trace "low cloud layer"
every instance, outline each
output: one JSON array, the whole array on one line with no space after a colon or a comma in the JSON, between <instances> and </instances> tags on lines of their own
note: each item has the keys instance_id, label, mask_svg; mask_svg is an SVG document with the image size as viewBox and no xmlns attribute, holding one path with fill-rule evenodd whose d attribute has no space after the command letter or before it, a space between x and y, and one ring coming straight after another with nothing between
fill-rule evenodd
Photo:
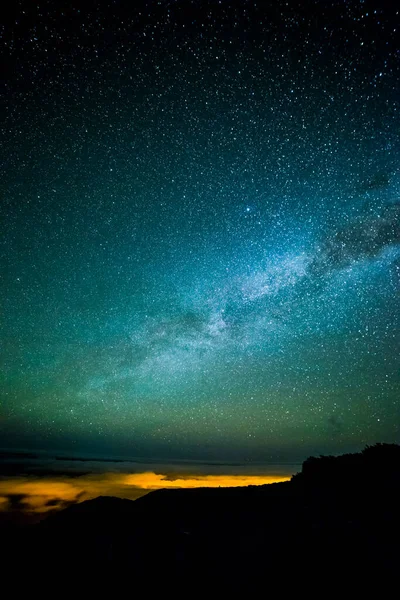
<instances>
[{"instance_id":1,"label":"low cloud layer","mask_svg":"<svg viewBox=\"0 0 400 600\"><path fill-rule=\"evenodd\" d=\"M55 510L60 510L76 503L103 495L129 499L134 500L153 490L168 488L233 487L253 485L261 485L290 480L290 473L258 475L248 474L235 475L231 474L184 474L172 473L166 474L151 472L142 472L138 473L106 473L69 478L24 476L0 480L0 512L23 512L38 515L44 515Z\"/></svg>"}]
</instances>

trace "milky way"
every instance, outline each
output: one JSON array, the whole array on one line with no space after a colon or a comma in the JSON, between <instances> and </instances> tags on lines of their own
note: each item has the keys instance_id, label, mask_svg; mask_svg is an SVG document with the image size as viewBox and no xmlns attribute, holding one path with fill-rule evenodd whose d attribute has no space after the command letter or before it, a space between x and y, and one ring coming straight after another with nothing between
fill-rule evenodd
<instances>
[{"instance_id":1,"label":"milky way","mask_svg":"<svg viewBox=\"0 0 400 600\"><path fill-rule=\"evenodd\" d=\"M355 451L367 443L400 441L399 344L400 203L399 14L388 2L295 3L211 2L170 2L135 2L135 8L114 3L19 2L5 25L5 85L3 89L1 246L3 323L1 431L5 446L84 449L110 454L212 459L299 460L311 452Z\"/></svg>"}]
</instances>

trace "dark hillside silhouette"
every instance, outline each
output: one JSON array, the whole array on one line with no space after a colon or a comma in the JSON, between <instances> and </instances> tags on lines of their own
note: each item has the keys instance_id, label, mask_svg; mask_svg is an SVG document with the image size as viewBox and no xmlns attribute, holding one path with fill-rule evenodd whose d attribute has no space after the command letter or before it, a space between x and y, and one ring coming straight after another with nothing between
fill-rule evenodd
<instances>
[{"instance_id":1,"label":"dark hillside silhouette","mask_svg":"<svg viewBox=\"0 0 400 600\"><path fill-rule=\"evenodd\" d=\"M2 564L7 566L7 572L44 568L55 577L85 577L94 572L124 580L133 577L137 585L152 578L168 581L218 582L233 586L238 582L252 582L282 579L306 576L328 581L334 577L335 583L361 580L374 576L386 580L398 570L400 529L400 445L378 444L359 453L340 456L311 457L304 462L301 472L286 483L240 488L158 490L134 501L103 497L73 505L51 516L42 523L20 531L20 537L13 536L6 548Z\"/></svg>"},{"instance_id":2,"label":"dark hillside silhouette","mask_svg":"<svg viewBox=\"0 0 400 600\"><path fill-rule=\"evenodd\" d=\"M393 444L377 444L373 446L367 446L361 453L347 454L339 456L322 456L318 458L311 457L304 461L301 472L293 477L292 481L302 481L306 486L317 487L340 487L347 486L351 488L364 487L368 487L372 484L382 486L392 486L398 483L400 463L400 446Z\"/></svg>"}]
</instances>

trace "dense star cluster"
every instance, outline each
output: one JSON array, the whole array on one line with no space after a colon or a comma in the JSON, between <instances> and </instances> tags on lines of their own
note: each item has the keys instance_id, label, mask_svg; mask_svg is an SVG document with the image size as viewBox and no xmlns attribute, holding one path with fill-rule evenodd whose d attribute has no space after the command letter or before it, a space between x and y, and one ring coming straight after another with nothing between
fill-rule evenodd
<instances>
[{"instance_id":1,"label":"dense star cluster","mask_svg":"<svg viewBox=\"0 0 400 600\"><path fill-rule=\"evenodd\" d=\"M336 452L359 449L366 443L400 441L399 287L400 263L400 19L394 3L381 1L289 2L212 1L58 2L14 2L2 33L5 74L3 92L1 246L3 323L1 429L2 446L82 448L117 454L190 458L281 460L302 459L311 452Z\"/></svg>"}]
</instances>

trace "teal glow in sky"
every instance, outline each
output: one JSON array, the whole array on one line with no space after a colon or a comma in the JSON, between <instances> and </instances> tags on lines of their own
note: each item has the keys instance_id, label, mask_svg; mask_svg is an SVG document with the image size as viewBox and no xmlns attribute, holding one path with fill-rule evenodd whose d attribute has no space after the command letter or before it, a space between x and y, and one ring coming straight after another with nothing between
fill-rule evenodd
<instances>
[{"instance_id":1,"label":"teal glow in sky","mask_svg":"<svg viewBox=\"0 0 400 600\"><path fill-rule=\"evenodd\" d=\"M132 456L226 460L301 460L309 454L358 450L367 443L400 441L399 392L400 144L398 12L388 2L314 2L308 13L302 2L177 2L137 2L134 8L117 3L20 2L6 24L4 112L1 155L3 200L1 210L2 389L0 431L3 446L71 449Z\"/></svg>"}]
</instances>

